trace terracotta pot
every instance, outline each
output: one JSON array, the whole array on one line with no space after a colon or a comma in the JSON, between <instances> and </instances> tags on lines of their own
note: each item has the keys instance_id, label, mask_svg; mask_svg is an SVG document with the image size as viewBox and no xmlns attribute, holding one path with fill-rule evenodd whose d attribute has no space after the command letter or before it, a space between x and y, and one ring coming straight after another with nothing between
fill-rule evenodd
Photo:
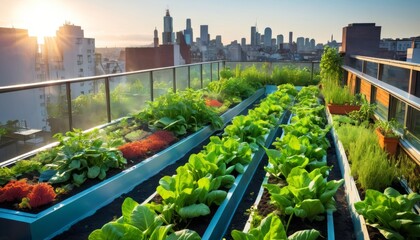
<instances>
[{"instance_id":1,"label":"terracotta pot","mask_svg":"<svg viewBox=\"0 0 420 240\"><path fill-rule=\"evenodd\" d=\"M387 137L382 134L377 128L375 131L378 136L379 143L382 149L383 149L388 152L389 155L394 156L396 155L397 150L399 142L399 137Z\"/></svg>"},{"instance_id":2,"label":"terracotta pot","mask_svg":"<svg viewBox=\"0 0 420 240\"><path fill-rule=\"evenodd\" d=\"M350 112L359 110L360 109L360 105L343 105L331 104L327 104L328 109L331 114L346 115Z\"/></svg>"}]
</instances>

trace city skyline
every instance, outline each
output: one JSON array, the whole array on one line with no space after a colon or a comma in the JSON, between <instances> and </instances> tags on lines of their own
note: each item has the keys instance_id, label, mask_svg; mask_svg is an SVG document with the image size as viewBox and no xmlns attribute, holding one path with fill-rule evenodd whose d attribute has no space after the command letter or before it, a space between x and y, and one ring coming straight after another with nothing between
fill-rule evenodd
<instances>
[{"instance_id":1,"label":"city skyline","mask_svg":"<svg viewBox=\"0 0 420 240\"><path fill-rule=\"evenodd\" d=\"M333 34L335 40L341 42L342 28L351 23L375 23L382 28L381 38L399 38L420 36L420 16L416 11L420 6L420 1L412 0L395 1L391 0L373 0L369 1L357 0L349 2L345 1L317 1L293 0L278 1L274 0L252 1L241 1L237 0L227 1L199 1L177 0L176 2L167 0L148 1L142 0L128 0L118 5L114 1L102 0L92 0L88 1L76 0L57 0L53 1L43 0L16 0L5 5L4 0L0 0L3 4L0 16L0 27L11 27L28 29L31 36L39 35L54 36L59 27L68 22L82 27L86 37L95 38L97 47L123 47L147 45L153 44L153 38L154 28L158 30L160 43L162 43L163 19L168 8L173 19L173 32L183 31L186 27L186 18L191 19L191 25L195 36L200 36L200 25L208 25L208 31L212 40L217 35L221 35L223 44L228 44L236 39L239 43L242 38L246 38L246 43L250 44L251 27L257 24L258 32L263 33L266 26L271 28L273 37L282 34L285 42L289 42L288 36L289 32L293 32L293 42L298 37L314 38L317 43L325 43L330 40Z\"/></svg>"}]
</instances>

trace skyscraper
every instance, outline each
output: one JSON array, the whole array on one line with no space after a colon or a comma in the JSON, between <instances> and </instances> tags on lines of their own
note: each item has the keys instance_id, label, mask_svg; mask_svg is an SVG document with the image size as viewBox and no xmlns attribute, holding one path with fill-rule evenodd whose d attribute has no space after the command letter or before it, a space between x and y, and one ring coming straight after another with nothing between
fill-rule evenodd
<instances>
[{"instance_id":1,"label":"skyscraper","mask_svg":"<svg viewBox=\"0 0 420 240\"><path fill-rule=\"evenodd\" d=\"M296 41L297 48L297 52L302 52L304 50L305 44L305 39L302 37L298 37Z\"/></svg>"},{"instance_id":2,"label":"skyscraper","mask_svg":"<svg viewBox=\"0 0 420 240\"><path fill-rule=\"evenodd\" d=\"M277 45L283 44L284 42L284 38L282 34L278 35L277 36Z\"/></svg>"},{"instance_id":3,"label":"skyscraper","mask_svg":"<svg viewBox=\"0 0 420 240\"><path fill-rule=\"evenodd\" d=\"M293 32L289 32L289 45L291 46L293 42Z\"/></svg>"},{"instance_id":4,"label":"skyscraper","mask_svg":"<svg viewBox=\"0 0 420 240\"><path fill-rule=\"evenodd\" d=\"M207 46L209 44L209 40L208 25L200 25L200 36L201 44L205 46Z\"/></svg>"},{"instance_id":5,"label":"skyscraper","mask_svg":"<svg viewBox=\"0 0 420 240\"><path fill-rule=\"evenodd\" d=\"M185 41L187 45L191 45L193 41L193 29L191 27L191 19L187 18L189 19L186 19L186 30L185 28L184 33Z\"/></svg>"},{"instance_id":6,"label":"skyscraper","mask_svg":"<svg viewBox=\"0 0 420 240\"><path fill-rule=\"evenodd\" d=\"M264 47L271 47L272 32L271 28L267 27L266 27L264 31Z\"/></svg>"},{"instance_id":7,"label":"skyscraper","mask_svg":"<svg viewBox=\"0 0 420 240\"><path fill-rule=\"evenodd\" d=\"M158 32L156 28L155 27L154 34L154 47L158 47L159 43Z\"/></svg>"},{"instance_id":8,"label":"skyscraper","mask_svg":"<svg viewBox=\"0 0 420 240\"><path fill-rule=\"evenodd\" d=\"M256 40L256 26L252 26L251 29L251 38L250 40L251 46L255 46L257 45Z\"/></svg>"},{"instance_id":9,"label":"skyscraper","mask_svg":"<svg viewBox=\"0 0 420 240\"><path fill-rule=\"evenodd\" d=\"M170 17L169 9L166 10L166 14L164 17L164 30L162 34L162 44L173 44L174 40L173 33L173 21L171 15Z\"/></svg>"}]
</instances>

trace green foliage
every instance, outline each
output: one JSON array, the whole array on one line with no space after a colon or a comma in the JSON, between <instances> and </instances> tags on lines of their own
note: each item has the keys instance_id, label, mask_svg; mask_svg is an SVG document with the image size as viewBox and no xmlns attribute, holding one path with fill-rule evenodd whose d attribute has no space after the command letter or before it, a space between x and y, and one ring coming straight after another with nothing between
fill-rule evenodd
<instances>
[{"instance_id":1,"label":"green foliage","mask_svg":"<svg viewBox=\"0 0 420 240\"><path fill-rule=\"evenodd\" d=\"M343 71L342 69L343 59L340 55L338 51L338 49L329 47L330 46L325 46L324 48L324 52L321 58L320 65L320 75L323 82L330 82L336 84L334 85L338 85L342 77L342 73Z\"/></svg>"},{"instance_id":2,"label":"green foliage","mask_svg":"<svg viewBox=\"0 0 420 240\"><path fill-rule=\"evenodd\" d=\"M320 234L317 230L311 229L313 230L302 230L297 232L290 236L287 236L287 232L282 223L280 218L276 214L271 213L266 217L262 220L260 225L254 228L251 228L248 233L236 230L232 231L231 235L234 240L260 240L279 239L302 240L313 240L317 239Z\"/></svg>"},{"instance_id":3,"label":"green foliage","mask_svg":"<svg viewBox=\"0 0 420 240\"><path fill-rule=\"evenodd\" d=\"M48 182L55 183L60 183L70 181L77 186L81 185L88 177L92 179L96 178L103 180L106 176L106 172L111 168L121 168L126 164L126 160L123 158L122 154L117 148L121 143L120 141L112 140L106 141L100 133L98 129L85 133L80 130L75 129L74 131L68 132L63 136L60 132L54 136L59 142L59 145L54 148L58 149L57 154L52 163L45 166L49 168L57 171Z\"/></svg>"},{"instance_id":4,"label":"green foliage","mask_svg":"<svg viewBox=\"0 0 420 240\"><path fill-rule=\"evenodd\" d=\"M350 112L348 115L353 120L355 124L359 125L364 124L368 124L370 120L374 116L374 112L376 109L376 104L370 104L364 99L363 103L360 108L359 110Z\"/></svg>"},{"instance_id":5,"label":"green foliage","mask_svg":"<svg viewBox=\"0 0 420 240\"><path fill-rule=\"evenodd\" d=\"M328 181L324 178L319 167L311 172L307 172L306 170L299 167L295 167L290 172L286 180L287 180L288 186L281 187L275 184L265 184L264 186L270 192L272 203L284 214L291 215L295 215L301 218L306 218L310 220L323 220L324 218L323 214L325 214L327 210L335 210L335 202L333 197L340 186L344 183L343 179L336 181L337 180Z\"/></svg>"},{"instance_id":6,"label":"green foliage","mask_svg":"<svg viewBox=\"0 0 420 240\"><path fill-rule=\"evenodd\" d=\"M0 170L0 185L3 185L13 179L16 179L23 174L33 172L35 171L38 172L42 171L42 163L38 161L32 160L21 160L17 162L11 167L1 167Z\"/></svg>"},{"instance_id":7,"label":"green foliage","mask_svg":"<svg viewBox=\"0 0 420 240\"><path fill-rule=\"evenodd\" d=\"M127 140L131 142L140 140L141 139L147 136L149 133L143 130L139 129L134 131L133 131L129 133L124 136Z\"/></svg>"},{"instance_id":8,"label":"green foliage","mask_svg":"<svg viewBox=\"0 0 420 240\"><path fill-rule=\"evenodd\" d=\"M89 236L88 240L106 240L131 239L135 240L140 239L148 239L161 240L174 239L197 240L201 239L196 232L189 230L183 230L175 232L172 229L173 225L164 225L163 219L152 210L144 205L140 205L131 198L126 198L123 203L122 208L122 217L114 221L107 223L100 229L93 231Z\"/></svg>"},{"instance_id":9,"label":"green foliage","mask_svg":"<svg viewBox=\"0 0 420 240\"><path fill-rule=\"evenodd\" d=\"M188 90L175 93L169 90L166 94L159 97L152 102L148 102L148 107L136 114L134 117L140 121L146 121L152 128L165 129L173 132L178 136L197 131L205 125L210 124L216 129L221 129L223 122L219 115L212 108L207 106L203 98L203 93L189 89Z\"/></svg>"},{"instance_id":10,"label":"green foliage","mask_svg":"<svg viewBox=\"0 0 420 240\"><path fill-rule=\"evenodd\" d=\"M231 69L227 67L226 67L221 70L220 71L220 78L223 79L229 79L235 76L235 73L231 71Z\"/></svg>"},{"instance_id":11,"label":"green foliage","mask_svg":"<svg viewBox=\"0 0 420 240\"><path fill-rule=\"evenodd\" d=\"M296 86L302 86L315 85L319 83L319 77L315 76L311 81L311 71L307 68L300 68L292 66L285 66L281 68L280 68L276 66L273 70L271 76L271 80L266 83L267 84L272 84L276 85L285 84L287 83L292 84Z\"/></svg>"},{"instance_id":12,"label":"green foliage","mask_svg":"<svg viewBox=\"0 0 420 240\"><path fill-rule=\"evenodd\" d=\"M347 86L341 87L339 85L333 84L323 84L322 93L324 97L326 103L331 104L343 105L345 104L352 105L356 105L356 100L355 96L351 94L350 90Z\"/></svg>"},{"instance_id":13,"label":"green foliage","mask_svg":"<svg viewBox=\"0 0 420 240\"><path fill-rule=\"evenodd\" d=\"M401 177L403 181L407 181L406 182L411 189L415 192L419 192L420 188L420 166L412 159L406 154L403 152L399 154L395 167L398 173L397 175Z\"/></svg>"},{"instance_id":14,"label":"green foliage","mask_svg":"<svg viewBox=\"0 0 420 240\"><path fill-rule=\"evenodd\" d=\"M414 204L420 201L420 195L416 193L411 193L408 195L402 195L396 190L390 187L385 189L384 193L374 190L368 189L364 200L360 202L355 203L354 206L359 214L363 215L369 225L376 228L388 239L397 239L401 240L406 239L420 239L420 217L412 211Z\"/></svg>"},{"instance_id":15,"label":"green foliage","mask_svg":"<svg viewBox=\"0 0 420 240\"><path fill-rule=\"evenodd\" d=\"M348 153L348 157L351 164L352 175L357 179L363 189L375 189L381 191L391 184L395 177L395 170L389 161L386 152L380 148L376 134L374 134L372 129L367 129L362 126L355 126L347 124L339 126L336 130L337 134L345 149Z\"/></svg>"},{"instance_id":16,"label":"green foliage","mask_svg":"<svg viewBox=\"0 0 420 240\"><path fill-rule=\"evenodd\" d=\"M395 131L398 129L402 129L403 126L395 119L392 119L388 121L386 120L379 119L375 124L376 127L384 136L389 137L397 137L400 135Z\"/></svg>"}]
</instances>

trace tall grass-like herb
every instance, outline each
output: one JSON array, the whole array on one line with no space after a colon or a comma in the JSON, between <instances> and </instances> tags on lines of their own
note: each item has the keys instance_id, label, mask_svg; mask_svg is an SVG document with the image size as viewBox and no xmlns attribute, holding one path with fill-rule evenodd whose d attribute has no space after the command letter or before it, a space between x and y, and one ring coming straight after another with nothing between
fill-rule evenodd
<instances>
[{"instance_id":1,"label":"tall grass-like herb","mask_svg":"<svg viewBox=\"0 0 420 240\"><path fill-rule=\"evenodd\" d=\"M380 191L391 185L392 181L395 179L396 173L393 166L389 161L386 153L379 146L377 138L372 129L368 129L362 126L354 126L349 124L345 124L337 127L337 133L339 138L347 152L351 163L351 167L352 175L357 178L358 181L363 189L374 189Z\"/></svg>"}]
</instances>

